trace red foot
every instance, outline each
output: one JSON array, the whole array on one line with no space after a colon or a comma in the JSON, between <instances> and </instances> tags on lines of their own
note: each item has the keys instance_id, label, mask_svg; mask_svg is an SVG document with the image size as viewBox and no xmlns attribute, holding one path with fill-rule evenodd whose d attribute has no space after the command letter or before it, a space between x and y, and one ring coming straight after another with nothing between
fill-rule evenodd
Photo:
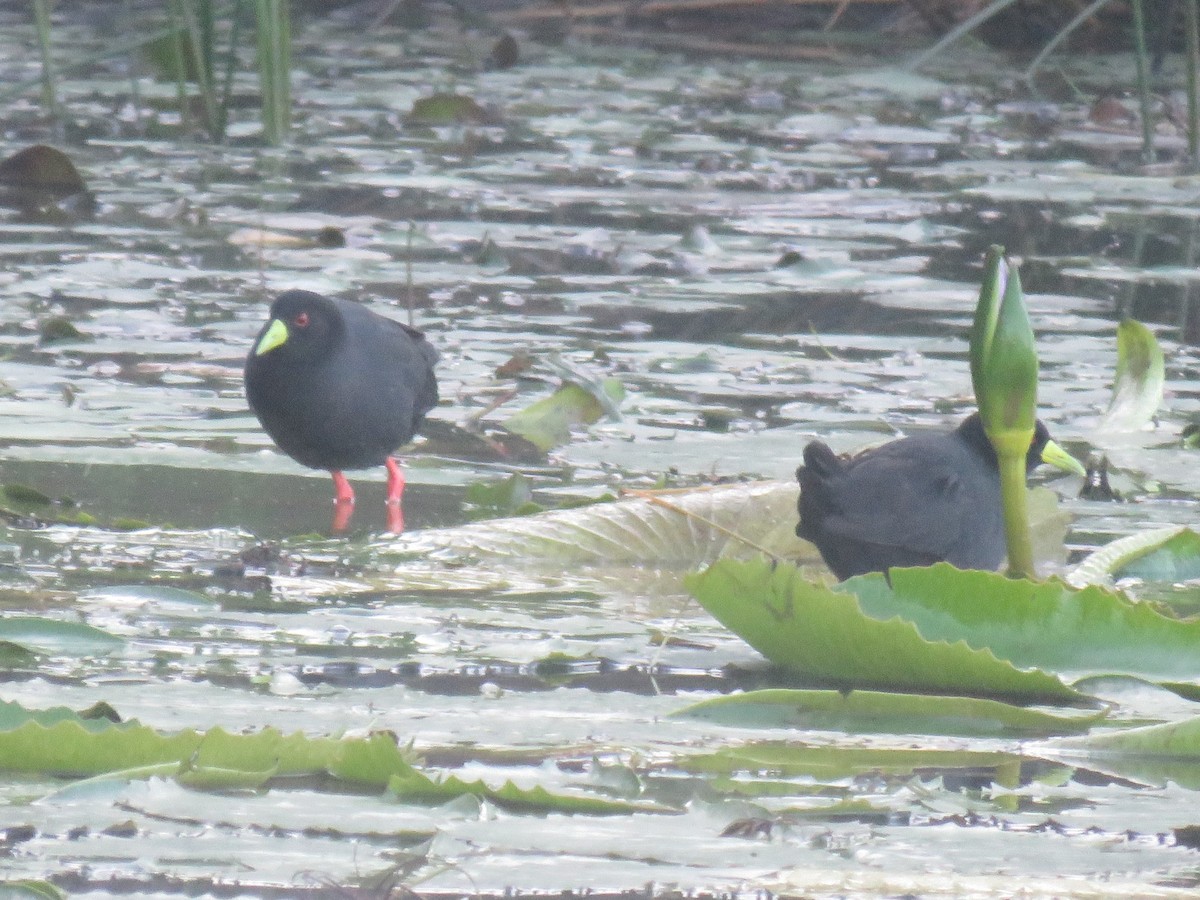
<instances>
[{"instance_id":1,"label":"red foot","mask_svg":"<svg viewBox=\"0 0 1200 900\"><path fill-rule=\"evenodd\" d=\"M389 501L385 506L386 512L386 530L390 533L398 534L404 532L404 516L401 504L398 502Z\"/></svg>"},{"instance_id":2,"label":"red foot","mask_svg":"<svg viewBox=\"0 0 1200 900\"><path fill-rule=\"evenodd\" d=\"M353 501L335 500L333 516L331 527L331 533L336 534L344 533L348 529L354 510L354 505Z\"/></svg>"}]
</instances>

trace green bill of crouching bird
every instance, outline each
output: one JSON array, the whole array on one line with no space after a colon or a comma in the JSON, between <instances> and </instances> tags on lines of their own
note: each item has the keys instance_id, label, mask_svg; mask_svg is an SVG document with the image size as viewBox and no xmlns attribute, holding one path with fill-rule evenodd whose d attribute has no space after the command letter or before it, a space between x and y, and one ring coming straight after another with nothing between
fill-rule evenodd
<instances>
[{"instance_id":1,"label":"green bill of crouching bird","mask_svg":"<svg viewBox=\"0 0 1200 900\"><path fill-rule=\"evenodd\" d=\"M392 532L403 531L402 496L406 480L393 451L412 440L426 413L438 403L438 390L434 367L439 355L420 332L371 311L358 303L302 290L290 290L278 296L246 359L244 380L248 404L278 448L303 466L330 471L336 491L332 531L346 531L353 511L354 491L342 471L385 465L387 469L387 529Z\"/></svg>"},{"instance_id":2,"label":"green bill of crouching bird","mask_svg":"<svg viewBox=\"0 0 1200 900\"><path fill-rule=\"evenodd\" d=\"M813 543L838 579L899 566L922 566L944 561L963 569L996 570L1007 556L998 460L977 412L966 419L954 431L910 436L843 459L818 440L807 445L797 475L800 484L798 536ZM1084 468L1052 440L1044 424L1038 421L1026 459L1026 476L1043 463L1083 476Z\"/></svg>"}]
</instances>

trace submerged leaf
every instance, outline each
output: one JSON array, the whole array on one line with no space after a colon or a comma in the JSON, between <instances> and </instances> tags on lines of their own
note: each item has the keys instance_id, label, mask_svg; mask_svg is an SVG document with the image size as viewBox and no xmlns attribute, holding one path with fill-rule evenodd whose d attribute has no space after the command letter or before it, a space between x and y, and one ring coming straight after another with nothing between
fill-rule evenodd
<instances>
[{"instance_id":1,"label":"submerged leaf","mask_svg":"<svg viewBox=\"0 0 1200 900\"><path fill-rule=\"evenodd\" d=\"M503 424L510 431L526 439L544 452L569 442L573 428L594 423L607 414L604 405L586 388L572 382L565 382L555 393L534 403L527 408L509 417ZM619 403L624 396L624 387L616 378L607 378L602 383L603 390L614 403Z\"/></svg>"},{"instance_id":2,"label":"submerged leaf","mask_svg":"<svg viewBox=\"0 0 1200 900\"><path fill-rule=\"evenodd\" d=\"M39 345L47 345L62 342L92 341L91 337L82 332L67 318L63 316L54 316L41 323L39 327Z\"/></svg>"},{"instance_id":3,"label":"submerged leaf","mask_svg":"<svg viewBox=\"0 0 1200 900\"><path fill-rule=\"evenodd\" d=\"M465 124L477 124L486 122L489 118L487 111L469 96L450 93L439 93L415 101L411 110L405 118L406 124L435 126Z\"/></svg>"},{"instance_id":4,"label":"submerged leaf","mask_svg":"<svg viewBox=\"0 0 1200 900\"><path fill-rule=\"evenodd\" d=\"M50 505L53 501L49 496L34 488L18 484L5 484L2 489L6 499L16 504L37 505Z\"/></svg>"},{"instance_id":5,"label":"submerged leaf","mask_svg":"<svg viewBox=\"0 0 1200 900\"><path fill-rule=\"evenodd\" d=\"M1165 378L1165 366L1163 353L1153 333L1145 325L1128 318L1119 324L1117 332L1118 356L1112 396L1108 407L1098 426L1101 432L1137 431L1152 420L1162 402Z\"/></svg>"}]
</instances>

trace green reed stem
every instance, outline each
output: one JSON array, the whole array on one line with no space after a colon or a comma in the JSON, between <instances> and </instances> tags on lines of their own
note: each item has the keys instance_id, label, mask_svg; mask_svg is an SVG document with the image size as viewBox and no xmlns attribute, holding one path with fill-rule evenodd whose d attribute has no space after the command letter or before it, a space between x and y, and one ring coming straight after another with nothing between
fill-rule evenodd
<instances>
[{"instance_id":1,"label":"green reed stem","mask_svg":"<svg viewBox=\"0 0 1200 900\"><path fill-rule=\"evenodd\" d=\"M1148 163L1154 162L1154 131L1152 118L1148 55L1146 37L1146 23L1144 5L1144 0L1131 0L1134 31L1134 44L1143 144L1142 152L1144 161Z\"/></svg>"},{"instance_id":2,"label":"green reed stem","mask_svg":"<svg viewBox=\"0 0 1200 900\"><path fill-rule=\"evenodd\" d=\"M213 79L212 65L214 52L213 44L215 29L212 4L207 0L177 0L186 38L183 43L187 56L180 58L181 68L186 72L188 68L187 62L191 62L191 69L195 71L204 113L205 127L211 138L216 139L223 137L223 124L224 116L217 101Z\"/></svg>"},{"instance_id":3,"label":"green reed stem","mask_svg":"<svg viewBox=\"0 0 1200 900\"><path fill-rule=\"evenodd\" d=\"M1028 514L1028 489L1026 481L1026 459L1024 454L998 455L1002 500L1008 558L1008 573L1011 577L1033 579L1037 577L1034 562Z\"/></svg>"},{"instance_id":4,"label":"green reed stem","mask_svg":"<svg viewBox=\"0 0 1200 900\"><path fill-rule=\"evenodd\" d=\"M920 68L943 51L947 47L957 41L980 25L1018 1L1016 0L996 0L982 10L959 24L931 47L924 51L907 64L907 68L915 70Z\"/></svg>"},{"instance_id":5,"label":"green reed stem","mask_svg":"<svg viewBox=\"0 0 1200 900\"><path fill-rule=\"evenodd\" d=\"M41 77L43 96L43 102L51 112L56 112L58 107L55 70L50 50L51 34L51 25L49 11L49 0L33 0L33 10L42 63Z\"/></svg>"},{"instance_id":6,"label":"green reed stem","mask_svg":"<svg viewBox=\"0 0 1200 900\"><path fill-rule=\"evenodd\" d=\"M1024 76L1027 81L1031 80L1044 62L1062 42L1066 40L1075 30L1088 21L1102 8L1113 0L1095 0L1083 9L1052 37L1034 58L1026 69Z\"/></svg>"},{"instance_id":7,"label":"green reed stem","mask_svg":"<svg viewBox=\"0 0 1200 900\"><path fill-rule=\"evenodd\" d=\"M1186 43L1186 57L1187 134L1189 162L1193 170L1200 168L1200 0L1185 0L1184 4Z\"/></svg>"},{"instance_id":8,"label":"green reed stem","mask_svg":"<svg viewBox=\"0 0 1200 900\"><path fill-rule=\"evenodd\" d=\"M262 117L265 139L272 144L280 144L285 140L290 128L291 105L290 99L291 45L290 9L289 0L255 0L258 40L258 64L262 97Z\"/></svg>"},{"instance_id":9,"label":"green reed stem","mask_svg":"<svg viewBox=\"0 0 1200 900\"><path fill-rule=\"evenodd\" d=\"M182 9L183 0L172 0L167 6L168 18L171 29L171 39L174 47L173 54L176 61L175 69L176 91L181 120L181 131L188 132L191 127L191 113L188 95L186 66L187 52L185 46L186 37Z\"/></svg>"}]
</instances>

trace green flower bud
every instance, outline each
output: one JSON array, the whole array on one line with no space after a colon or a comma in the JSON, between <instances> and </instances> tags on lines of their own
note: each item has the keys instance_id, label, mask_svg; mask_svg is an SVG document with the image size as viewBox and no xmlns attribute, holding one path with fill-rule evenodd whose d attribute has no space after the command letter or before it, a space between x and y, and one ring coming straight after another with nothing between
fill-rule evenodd
<instances>
[{"instance_id":1,"label":"green flower bud","mask_svg":"<svg viewBox=\"0 0 1200 900\"><path fill-rule=\"evenodd\" d=\"M993 244L987 253L984 278L971 336L970 351L972 379L977 403L987 434L1000 455L1025 455L1031 442L1035 428L1038 362L1032 327L1026 309L1018 272L1007 265L1002 247Z\"/></svg>"}]
</instances>

